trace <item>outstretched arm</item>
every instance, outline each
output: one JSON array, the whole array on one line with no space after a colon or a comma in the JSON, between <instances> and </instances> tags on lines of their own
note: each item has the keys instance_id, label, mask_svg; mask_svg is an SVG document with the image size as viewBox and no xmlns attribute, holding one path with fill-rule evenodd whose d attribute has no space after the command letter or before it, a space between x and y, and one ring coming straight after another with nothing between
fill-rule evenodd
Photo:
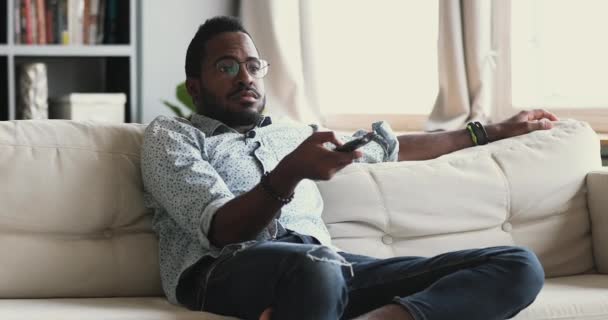
<instances>
[{"instance_id":1,"label":"outstretched arm","mask_svg":"<svg viewBox=\"0 0 608 320\"><path fill-rule=\"evenodd\" d=\"M432 159L451 152L470 147L474 145L467 129L432 133L412 134L402 135L398 137L399 145L399 161L410 160L423 160ZM528 133L537 130L546 130L553 127L552 121L560 120L553 114L547 111L539 109L529 111L522 111L510 118L502 122L485 126L490 141L494 141Z\"/></svg>"}]
</instances>

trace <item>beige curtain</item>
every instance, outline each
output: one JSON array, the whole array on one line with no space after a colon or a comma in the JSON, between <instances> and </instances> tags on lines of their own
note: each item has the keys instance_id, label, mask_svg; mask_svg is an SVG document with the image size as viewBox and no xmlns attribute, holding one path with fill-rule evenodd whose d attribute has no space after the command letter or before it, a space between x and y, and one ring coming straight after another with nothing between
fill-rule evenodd
<instances>
[{"instance_id":1,"label":"beige curtain","mask_svg":"<svg viewBox=\"0 0 608 320\"><path fill-rule=\"evenodd\" d=\"M440 0L439 7L439 37L438 41L439 73L439 93L433 110L425 126L425 130L429 131L458 129L464 127L468 121L480 121L484 124L489 119L491 111L492 80L494 67L494 52L491 47L491 0Z\"/></svg>"},{"instance_id":2,"label":"beige curtain","mask_svg":"<svg viewBox=\"0 0 608 320\"><path fill-rule=\"evenodd\" d=\"M240 16L246 28L250 33L262 57L270 62L270 71L265 80L267 96L267 114L277 117L284 117L294 120L307 123L321 123L321 115L318 105L314 77L314 71L312 67L314 58L310 48L310 32L304 32L312 22L310 18L309 2L305 0L284 0L280 1L266 0L240 1Z\"/></svg>"}]
</instances>

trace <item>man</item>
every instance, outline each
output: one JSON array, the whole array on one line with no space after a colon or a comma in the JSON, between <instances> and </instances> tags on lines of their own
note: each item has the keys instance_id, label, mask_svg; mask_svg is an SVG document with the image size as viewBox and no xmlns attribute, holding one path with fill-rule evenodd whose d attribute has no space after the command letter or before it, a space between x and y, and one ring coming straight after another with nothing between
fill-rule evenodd
<instances>
[{"instance_id":1,"label":"man","mask_svg":"<svg viewBox=\"0 0 608 320\"><path fill-rule=\"evenodd\" d=\"M268 64L261 59L251 37L236 18L215 17L201 26L189 45L186 58L187 88L198 110L189 120L159 116L146 129L142 152L142 168L147 204L155 209L154 227L159 237L161 274L164 291L171 302L193 309L248 319L383 319L505 319L513 316L533 301L543 285L544 273L535 255L527 249L516 247L499 247L453 252L430 258L404 257L382 260L338 251L331 243L329 234L321 218L322 200L313 180L329 180L338 171L354 161L370 162L429 159L464 148L541 129L550 129L557 118L551 113L541 110L522 112L504 122L488 126L470 125L467 130L396 137L385 122L373 123L374 141L354 152L339 152L332 149L352 137L337 137L334 133L318 131L316 126L273 123L262 115L266 100L263 78L268 71Z\"/></svg>"}]
</instances>

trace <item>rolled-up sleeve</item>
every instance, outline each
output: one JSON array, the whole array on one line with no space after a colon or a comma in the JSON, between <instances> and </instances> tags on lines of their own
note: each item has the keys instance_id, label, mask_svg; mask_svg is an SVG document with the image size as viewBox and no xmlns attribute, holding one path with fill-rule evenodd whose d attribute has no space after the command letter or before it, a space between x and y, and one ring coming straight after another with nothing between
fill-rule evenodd
<instances>
[{"instance_id":1,"label":"rolled-up sleeve","mask_svg":"<svg viewBox=\"0 0 608 320\"><path fill-rule=\"evenodd\" d=\"M160 206L183 230L203 243L208 243L208 235L212 219L218 209L235 197L226 184L209 162L205 147L205 137L203 133L188 124L166 117L159 117L149 124L145 131L142 149L142 176L146 192L150 194L154 200L156 206Z\"/></svg>"},{"instance_id":2,"label":"rolled-up sleeve","mask_svg":"<svg viewBox=\"0 0 608 320\"><path fill-rule=\"evenodd\" d=\"M357 150L363 151L363 157L357 159L355 162L371 163L388 162L393 162L398 160L399 146L398 138L397 137L388 123L384 121L381 121L372 123L372 130L375 134L373 138L373 142L369 143ZM361 129L351 135L337 134L338 138L343 144L356 138L362 137L369 132ZM311 124L310 126L314 132L323 131L332 131L315 124ZM324 145L329 149L336 148L333 144L328 142Z\"/></svg>"},{"instance_id":3,"label":"rolled-up sleeve","mask_svg":"<svg viewBox=\"0 0 608 320\"><path fill-rule=\"evenodd\" d=\"M394 161L398 161L399 145L397 137L388 123L384 121L380 121L372 124L372 130L375 134L373 138L373 142L363 146L360 150L363 152L364 156L358 159L357 162L373 163ZM353 134L353 138L361 137L368 133L366 130L359 130Z\"/></svg>"}]
</instances>

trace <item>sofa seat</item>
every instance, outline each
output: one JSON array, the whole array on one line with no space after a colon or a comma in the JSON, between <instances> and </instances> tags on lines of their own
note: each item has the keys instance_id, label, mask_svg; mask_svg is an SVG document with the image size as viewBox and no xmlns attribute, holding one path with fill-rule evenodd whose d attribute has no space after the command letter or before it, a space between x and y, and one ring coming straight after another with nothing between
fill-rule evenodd
<instances>
[{"instance_id":1,"label":"sofa seat","mask_svg":"<svg viewBox=\"0 0 608 320\"><path fill-rule=\"evenodd\" d=\"M235 318L216 315L210 313L190 311L182 307L170 304L165 297L119 297L115 298L78 298L56 299L0 299L1 320L19 320L23 319L34 320L60 319L65 320L192 320L236 320Z\"/></svg>"},{"instance_id":2,"label":"sofa seat","mask_svg":"<svg viewBox=\"0 0 608 320\"><path fill-rule=\"evenodd\" d=\"M0 308L3 320L27 319L32 320L62 319L67 320L122 320L130 319L137 320L141 319L154 320L235 320L235 318L216 315L204 312L194 312L172 305L163 297L122 298L47 299L0 299ZM533 304L528 308L516 316L516 320L525 320L529 319L544 320L588 319L593 320L608 319L608 278L604 275L590 274L555 278L546 280L545 286Z\"/></svg>"},{"instance_id":3,"label":"sofa seat","mask_svg":"<svg viewBox=\"0 0 608 320\"><path fill-rule=\"evenodd\" d=\"M534 303L515 317L518 320L526 320L530 319L541 320L560 320L575 319L604 320L608 319L608 279L607 275L591 274L579 275L546 279L545 285Z\"/></svg>"}]
</instances>

